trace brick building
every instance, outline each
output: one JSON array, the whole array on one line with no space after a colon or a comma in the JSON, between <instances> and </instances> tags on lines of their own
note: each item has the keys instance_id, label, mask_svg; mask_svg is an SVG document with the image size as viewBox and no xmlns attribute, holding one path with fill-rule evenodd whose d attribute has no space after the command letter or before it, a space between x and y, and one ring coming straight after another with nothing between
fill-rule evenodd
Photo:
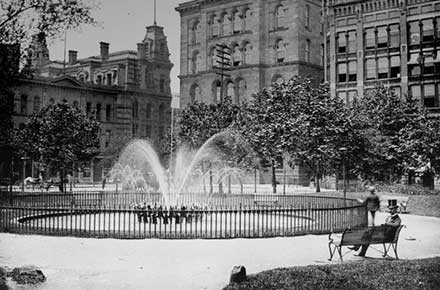
<instances>
[{"instance_id":1,"label":"brick building","mask_svg":"<svg viewBox=\"0 0 440 290\"><path fill-rule=\"evenodd\" d=\"M194 0L180 4L176 9L181 15L181 50L180 54L181 66L180 78L181 82L181 101L183 106L195 100L211 103L220 100L221 85L225 95L229 96L237 103L242 100L249 99L252 94L276 81L286 80L293 76L309 76L318 81L323 81L323 64L322 27L320 23L321 1L315 0L257 0L253 1L239 0ZM225 45L231 49L231 70L226 73L231 76L224 79L223 84L213 68L217 62L215 50L216 44Z\"/></svg>"},{"instance_id":2,"label":"brick building","mask_svg":"<svg viewBox=\"0 0 440 290\"><path fill-rule=\"evenodd\" d=\"M326 48L326 79L330 82L332 94L340 97L348 102L378 85L390 86L399 96L410 93L427 107L434 111L439 108L440 80L440 1L416 0L330 0L325 2L325 24L327 33Z\"/></svg>"},{"instance_id":3,"label":"brick building","mask_svg":"<svg viewBox=\"0 0 440 290\"><path fill-rule=\"evenodd\" d=\"M47 104L65 101L79 107L88 115L95 115L102 125L101 136L101 154L96 159L91 161L90 167L78 174L82 181L99 181L105 173L112 165L115 155L114 149L119 148L129 140L136 137L155 139L163 138L166 128L170 126L170 105L171 101L170 74L173 65L170 61L167 40L162 27L155 24L147 27L145 38L137 46L137 50L110 52L108 43L101 42L99 48L101 54L81 59L77 58L78 53L74 51L68 51L68 61L51 61L43 33L36 36L32 43L32 60L36 73L33 79L23 80L19 86L15 88L14 113L13 118L14 126L18 127L22 126L31 114ZM26 173L30 177L32 168L30 167Z\"/></svg>"}]
</instances>

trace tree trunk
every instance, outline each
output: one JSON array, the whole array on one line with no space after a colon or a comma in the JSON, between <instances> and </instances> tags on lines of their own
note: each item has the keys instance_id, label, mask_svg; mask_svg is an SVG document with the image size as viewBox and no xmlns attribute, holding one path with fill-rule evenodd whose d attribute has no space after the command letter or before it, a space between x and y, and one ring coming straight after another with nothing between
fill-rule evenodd
<instances>
[{"instance_id":1,"label":"tree trunk","mask_svg":"<svg viewBox=\"0 0 440 290\"><path fill-rule=\"evenodd\" d=\"M254 193L257 193L257 168L255 168L254 171Z\"/></svg>"},{"instance_id":2,"label":"tree trunk","mask_svg":"<svg viewBox=\"0 0 440 290\"><path fill-rule=\"evenodd\" d=\"M59 188L60 192L62 192L63 194L64 190L64 171L63 168L60 172L60 181Z\"/></svg>"},{"instance_id":3,"label":"tree trunk","mask_svg":"<svg viewBox=\"0 0 440 290\"><path fill-rule=\"evenodd\" d=\"M276 161L272 160L272 179L273 193L276 194L277 192L276 175L275 162Z\"/></svg>"},{"instance_id":4,"label":"tree trunk","mask_svg":"<svg viewBox=\"0 0 440 290\"><path fill-rule=\"evenodd\" d=\"M232 194L231 183L231 175L228 175L228 194Z\"/></svg>"},{"instance_id":5,"label":"tree trunk","mask_svg":"<svg viewBox=\"0 0 440 290\"><path fill-rule=\"evenodd\" d=\"M242 195L244 190L243 189L243 183L241 179L239 177L238 180L240 184L240 192Z\"/></svg>"},{"instance_id":6,"label":"tree trunk","mask_svg":"<svg viewBox=\"0 0 440 290\"><path fill-rule=\"evenodd\" d=\"M319 161L317 162L315 178L316 191L317 193L321 192L320 189L320 168Z\"/></svg>"}]
</instances>

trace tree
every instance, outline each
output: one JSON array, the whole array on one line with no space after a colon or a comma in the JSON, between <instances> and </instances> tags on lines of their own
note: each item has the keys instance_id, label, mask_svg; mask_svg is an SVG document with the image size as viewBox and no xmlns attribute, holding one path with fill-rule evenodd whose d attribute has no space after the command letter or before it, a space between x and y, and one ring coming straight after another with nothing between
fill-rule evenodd
<instances>
[{"instance_id":1,"label":"tree","mask_svg":"<svg viewBox=\"0 0 440 290\"><path fill-rule=\"evenodd\" d=\"M61 185L60 189L63 190L65 170L89 161L99 153L99 142L100 126L98 122L94 119L89 118L77 108L71 106L67 103L46 106L39 112L32 115L26 124L24 129L17 131L15 137L15 146L21 150L22 156L27 156L43 165L48 169L54 169L60 172L61 181Z\"/></svg>"},{"instance_id":2,"label":"tree","mask_svg":"<svg viewBox=\"0 0 440 290\"><path fill-rule=\"evenodd\" d=\"M420 151L422 148L432 152L427 146L431 146L423 143L428 142L432 126L427 115L427 111L421 106L420 102L409 96L402 98L385 87L379 87L367 94L353 105L353 117L358 124L362 127L361 131L366 141L365 151L363 157L358 164L357 169L360 175L366 179L382 181L400 178L411 167L419 167L423 163L431 159L427 154Z\"/></svg>"}]
</instances>

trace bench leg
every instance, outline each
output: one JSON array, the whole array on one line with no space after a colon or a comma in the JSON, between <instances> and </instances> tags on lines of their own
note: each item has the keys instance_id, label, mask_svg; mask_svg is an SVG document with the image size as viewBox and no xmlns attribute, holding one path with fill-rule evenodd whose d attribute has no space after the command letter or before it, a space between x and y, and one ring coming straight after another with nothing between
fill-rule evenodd
<instances>
[{"instance_id":1,"label":"bench leg","mask_svg":"<svg viewBox=\"0 0 440 290\"><path fill-rule=\"evenodd\" d=\"M392 244L393 249L395 254L395 257L398 261L399 258L397 252L397 242L396 244Z\"/></svg>"},{"instance_id":2,"label":"bench leg","mask_svg":"<svg viewBox=\"0 0 440 290\"><path fill-rule=\"evenodd\" d=\"M384 252L383 257L386 257L388 255L389 247L391 246L386 247L385 243L383 244Z\"/></svg>"},{"instance_id":3,"label":"bench leg","mask_svg":"<svg viewBox=\"0 0 440 290\"><path fill-rule=\"evenodd\" d=\"M342 253L342 246L338 246L340 247L337 247L341 262L342 260L343 262Z\"/></svg>"}]
</instances>

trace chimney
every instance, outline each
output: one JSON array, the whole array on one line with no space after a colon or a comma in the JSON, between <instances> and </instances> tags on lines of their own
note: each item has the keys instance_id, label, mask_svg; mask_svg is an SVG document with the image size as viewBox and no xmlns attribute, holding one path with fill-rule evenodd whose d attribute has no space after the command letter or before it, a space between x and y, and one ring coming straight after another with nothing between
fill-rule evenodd
<instances>
[{"instance_id":1,"label":"chimney","mask_svg":"<svg viewBox=\"0 0 440 290\"><path fill-rule=\"evenodd\" d=\"M78 52L73 50L69 50L68 53L68 64L71 65L75 64L77 62L77 58Z\"/></svg>"},{"instance_id":2,"label":"chimney","mask_svg":"<svg viewBox=\"0 0 440 290\"><path fill-rule=\"evenodd\" d=\"M109 43L104 42L100 42L100 53L101 59L105 60L108 59L109 55Z\"/></svg>"}]
</instances>

